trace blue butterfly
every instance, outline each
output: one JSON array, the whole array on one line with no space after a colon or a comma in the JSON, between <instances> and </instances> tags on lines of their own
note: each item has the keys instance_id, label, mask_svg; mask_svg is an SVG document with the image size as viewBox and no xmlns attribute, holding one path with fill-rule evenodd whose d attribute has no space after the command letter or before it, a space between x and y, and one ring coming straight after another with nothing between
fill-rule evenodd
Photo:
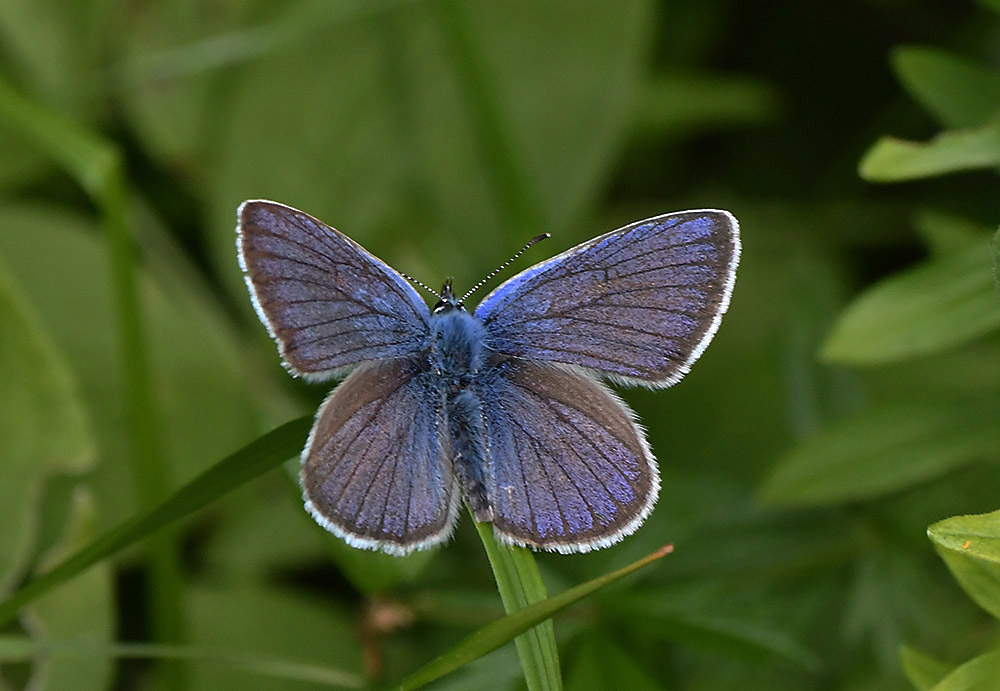
<instances>
[{"instance_id":1,"label":"blue butterfly","mask_svg":"<svg viewBox=\"0 0 1000 691\"><path fill-rule=\"evenodd\" d=\"M302 212L270 201L245 201L238 210L237 247L251 298L291 374L315 381L344 378L320 407L302 456L301 481L306 508L320 525L357 547L401 555L441 543L451 536L463 495L476 520L491 522L497 538L506 543L566 553L603 548L636 531L651 511L659 490L659 470L634 413L600 381L665 388L681 379L710 342L729 303L740 252L737 220L725 210L699 210L660 215L612 231L521 272L494 290L470 313L446 281L432 311L403 276L345 235Z\"/></svg>"}]
</instances>

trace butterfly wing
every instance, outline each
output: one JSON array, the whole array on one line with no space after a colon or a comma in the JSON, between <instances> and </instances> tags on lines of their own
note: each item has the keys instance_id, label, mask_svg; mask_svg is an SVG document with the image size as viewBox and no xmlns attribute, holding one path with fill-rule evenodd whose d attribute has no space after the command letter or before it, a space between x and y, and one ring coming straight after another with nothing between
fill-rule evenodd
<instances>
[{"instance_id":1,"label":"butterfly wing","mask_svg":"<svg viewBox=\"0 0 1000 691\"><path fill-rule=\"evenodd\" d=\"M640 221L591 240L515 276L490 293L474 312L486 325L489 349L507 355L585 367L622 382L667 387L680 379L708 345L728 307L740 251L737 220L726 211L705 210L668 214Z\"/></svg>"},{"instance_id":2,"label":"butterfly wing","mask_svg":"<svg viewBox=\"0 0 1000 691\"><path fill-rule=\"evenodd\" d=\"M239 207L237 233L240 262L256 311L276 342L285 364L292 373L314 379L330 378L345 368L364 361L413 355L422 348L427 335L429 313L425 303L401 275L346 236L305 213L280 204L264 201L246 201Z\"/></svg>"},{"instance_id":3,"label":"butterfly wing","mask_svg":"<svg viewBox=\"0 0 1000 691\"><path fill-rule=\"evenodd\" d=\"M446 450L443 399L436 376L414 360L399 359L364 364L348 375L321 407L303 455L301 480L307 509L321 525L356 547L379 549L394 554L403 554L442 542L450 536L457 516L458 488Z\"/></svg>"},{"instance_id":4,"label":"butterfly wing","mask_svg":"<svg viewBox=\"0 0 1000 691\"><path fill-rule=\"evenodd\" d=\"M561 552L583 552L610 545L635 531L652 509L659 489L658 469L640 428L635 424L631 411L603 385L586 375L555 366L510 359L499 364L479 383L487 454L486 490L493 516L477 516L478 520L492 519L495 532L506 542Z\"/></svg>"}]
</instances>

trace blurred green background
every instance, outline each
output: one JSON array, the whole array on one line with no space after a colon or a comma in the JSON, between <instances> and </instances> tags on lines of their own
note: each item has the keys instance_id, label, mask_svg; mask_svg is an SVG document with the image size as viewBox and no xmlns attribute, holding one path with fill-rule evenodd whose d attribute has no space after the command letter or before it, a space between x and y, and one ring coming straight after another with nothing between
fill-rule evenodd
<instances>
[{"instance_id":1,"label":"blurred green background","mask_svg":"<svg viewBox=\"0 0 1000 691\"><path fill-rule=\"evenodd\" d=\"M538 232L552 233L506 274L634 219L685 208L726 208L742 221L744 252L730 311L713 343L685 381L668 391L624 391L646 426L664 478L658 508L639 533L598 554L536 557L550 592L558 592L673 542L675 554L557 617L556 634L567 689L931 689L958 665L980 654L972 679L1000 679L1000 550L966 555L927 538L927 526L949 516L1000 510L1000 324L994 234L1000 215L1000 2L854 0L838 3L479 1L237 1L1 0L0 4L0 594L17 586L287 419L310 414L328 391L288 378L245 293L234 250L235 207L246 198L266 198L298 207L345 232L395 267L432 285L452 275L461 293ZM351 550L313 524L300 506L293 459L144 544L118 554L34 602L0 632L0 689L313 689L282 665L316 665L342 673L344 684L397 679L503 613L482 547L467 517L446 548L400 560ZM440 689L515 689L524 684L514 647L508 646L437 683ZM150 662L113 647L115 642L170 642L198 659L181 663ZM1000 517L972 530L1000 540Z\"/></svg>"}]
</instances>

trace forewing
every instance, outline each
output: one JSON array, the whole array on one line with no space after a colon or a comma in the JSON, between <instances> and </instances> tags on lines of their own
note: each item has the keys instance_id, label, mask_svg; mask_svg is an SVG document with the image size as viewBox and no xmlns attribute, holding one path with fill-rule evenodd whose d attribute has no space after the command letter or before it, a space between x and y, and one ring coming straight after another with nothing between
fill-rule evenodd
<instances>
[{"instance_id":1,"label":"forewing","mask_svg":"<svg viewBox=\"0 0 1000 691\"><path fill-rule=\"evenodd\" d=\"M301 478L306 508L320 524L356 547L382 550L396 555L431 546L449 538L457 515L458 489L446 451L443 399L433 372L421 370L416 361L404 359L363 364L343 381L321 407L303 455Z\"/></svg>"},{"instance_id":2,"label":"forewing","mask_svg":"<svg viewBox=\"0 0 1000 691\"><path fill-rule=\"evenodd\" d=\"M585 367L623 382L666 387L679 380L703 351L714 334L728 306L740 252L737 220L726 211L706 210L668 214L638 222L591 240L517 275L489 294L474 312L486 324L489 348L503 354Z\"/></svg>"},{"instance_id":3,"label":"forewing","mask_svg":"<svg viewBox=\"0 0 1000 691\"><path fill-rule=\"evenodd\" d=\"M293 373L315 379L329 378L343 368L365 361L412 355L421 349L426 338L429 312L419 295L398 273L343 234L308 215L284 205L265 201L246 201L239 207L237 233L240 262L257 313L275 340L286 365Z\"/></svg>"},{"instance_id":4,"label":"forewing","mask_svg":"<svg viewBox=\"0 0 1000 691\"><path fill-rule=\"evenodd\" d=\"M480 393L488 454L486 483L495 533L506 542L561 552L584 552L611 544L634 532L651 511L659 489L658 467L629 409L606 388L588 376L552 366L509 359L482 380Z\"/></svg>"}]
</instances>

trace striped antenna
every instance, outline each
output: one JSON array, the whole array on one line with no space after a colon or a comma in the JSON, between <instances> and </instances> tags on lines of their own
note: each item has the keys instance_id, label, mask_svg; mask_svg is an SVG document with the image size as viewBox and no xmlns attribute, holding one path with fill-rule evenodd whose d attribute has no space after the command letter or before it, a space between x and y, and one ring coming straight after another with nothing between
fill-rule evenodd
<instances>
[{"instance_id":1,"label":"striped antenna","mask_svg":"<svg viewBox=\"0 0 1000 691\"><path fill-rule=\"evenodd\" d=\"M416 285L424 289L436 297L440 300L443 299L442 295L437 291L431 288L419 280L412 277L405 273L400 272L400 274L403 278Z\"/></svg>"},{"instance_id":2,"label":"striped antenna","mask_svg":"<svg viewBox=\"0 0 1000 691\"><path fill-rule=\"evenodd\" d=\"M509 259L495 269L477 283L466 293L462 297L460 302L464 303L466 299L507 267L534 245L543 240L552 237L547 233L543 233L533 238Z\"/></svg>"}]
</instances>

